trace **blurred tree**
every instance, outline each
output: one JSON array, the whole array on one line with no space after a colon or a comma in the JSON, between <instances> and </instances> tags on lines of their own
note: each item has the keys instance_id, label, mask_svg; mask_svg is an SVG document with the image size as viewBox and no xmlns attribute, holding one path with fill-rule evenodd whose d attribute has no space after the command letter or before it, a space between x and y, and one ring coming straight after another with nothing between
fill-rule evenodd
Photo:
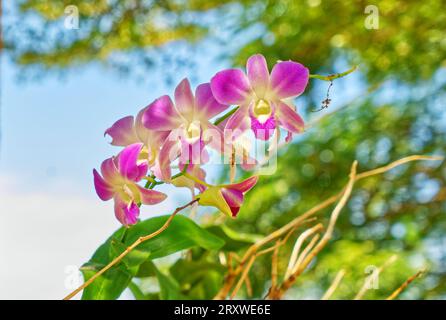
<instances>
[{"instance_id":1,"label":"blurred tree","mask_svg":"<svg viewBox=\"0 0 446 320\"><path fill-rule=\"evenodd\" d=\"M219 38L216 28L231 16L233 25L227 27L233 33L219 40L229 43L234 35L253 26L258 26L256 34L234 57L236 62L242 64L252 52L261 52L272 62L282 58L300 61L310 67L314 72L324 70L331 72L333 64L341 57L361 65L369 80L374 82L393 77L414 82L431 76L440 66L445 65L446 41L443 35L446 27L446 15L443 1L389 0L374 1L379 17L378 29L367 29L367 18L371 13L366 13L367 3L361 0L351 1L292 0L274 1L261 0L221 1L209 0L161 1L123 0L107 1L75 0L65 1L19 0L17 19L6 21L5 38L6 47L17 64L50 68L64 68L93 61L118 62L118 57L129 55L134 59L122 60L120 66L127 69L132 63L146 62L150 67L155 54L149 50L179 40L195 41L206 36ZM68 14L64 9L69 5L76 5L79 15L79 30L70 30L63 27Z\"/></svg>"}]
</instances>

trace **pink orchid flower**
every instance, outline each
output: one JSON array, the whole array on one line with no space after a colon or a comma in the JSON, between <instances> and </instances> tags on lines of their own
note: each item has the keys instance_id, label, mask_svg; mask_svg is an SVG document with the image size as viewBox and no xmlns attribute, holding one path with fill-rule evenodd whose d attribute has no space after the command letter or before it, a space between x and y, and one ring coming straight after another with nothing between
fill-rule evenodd
<instances>
[{"instance_id":1,"label":"pink orchid flower","mask_svg":"<svg viewBox=\"0 0 446 320\"><path fill-rule=\"evenodd\" d=\"M142 122L147 129L159 131L167 131L170 133L162 147L159 156L159 165L161 173L161 179L169 181L171 177L170 163L179 157L180 164L190 163L191 164L199 164L207 162L207 154L205 148L206 144L220 143L222 133L220 129L211 123L209 120L229 107L220 103L214 98L209 83L202 84L197 87L194 96L191 89L189 81L184 78L175 89L175 105L172 101L169 96L165 95L155 100L145 112L142 117Z\"/></svg>"},{"instance_id":2,"label":"pink orchid flower","mask_svg":"<svg viewBox=\"0 0 446 320\"><path fill-rule=\"evenodd\" d=\"M131 144L138 143L143 143L142 154L147 156L149 168L156 172L159 171L157 160L160 148L170 132L162 131L155 131L147 129L142 123L142 119L144 112L151 106L148 106L140 110L135 119L132 115L125 117L117 121L109 128L105 131L104 135L109 135L112 139L111 144L115 146L121 146L125 147Z\"/></svg>"},{"instance_id":3,"label":"pink orchid flower","mask_svg":"<svg viewBox=\"0 0 446 320\"><path fill-rule=\"evenodd\" d=\"M293 61L285 61L277 63L273 68L270 75L264 55L257 54L250 57L247 62L247 74L238 69L229 69L218 72L211 80L211 90L219 103L233 105L239 105L239 109L234 113L228 121L225 129L245 131L251 127L257 139L268 140L277 127L282 127L290 133L301 133L304 127L304 123L302 119L291 106L287 104L284 100L300 95L306 88L309 78L309 70L301 64Z\"/></svg>"},{"instance_id":4,"label":"pink orchid flower","mask_svg":"<svg viewBox=\"0 0 446 320\"><path fill-rule=\"evenodd\" d=\"M198 196L199 200L198 199L199 204L206 206L213 206L217 208L222 212L227 215L235 218L237 215L244 200L244 195L250 190L254 187L258 180L258 176L253 176L239 183L233 184L224 185L216 186L210 186Z\"/></svg>"},{"instance_id":5,"label":"pink orchid flower","mask_svg":"<svg viewBox=\"0 0 446 320\"><path fill-rule=\"evenodd\" d=\"M146 158L141 159L141 151L143 147L143 143L136 143L128 146L121 151L118 156L107 159L102 163L101 168L102 177L94 168L93 173L96 192L101 200L106 201L114 198L114 209L116 217L122 224L126 226L136 224L140 210L139 205L143 204L150 205L156 204L164 200L167 196L160 192L143 188L137 184L147 173L148 169L148 164Z\"/></svg>"}]
</instances>

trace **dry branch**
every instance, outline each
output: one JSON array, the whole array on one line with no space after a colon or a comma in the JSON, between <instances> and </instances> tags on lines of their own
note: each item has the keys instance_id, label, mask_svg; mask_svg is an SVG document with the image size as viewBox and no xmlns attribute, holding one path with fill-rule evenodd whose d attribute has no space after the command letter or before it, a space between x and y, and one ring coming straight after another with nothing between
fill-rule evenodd
<instances>
[{"instance_id":1,"label":"dry branch","mask_svg":"<svg viewBox=\"0 0 446 320\"><path fill-rule=\"evenodd\" d=\"M345 270L343 269L341 269L336 275L332 283L327 290L321 299L322 300L328 300L333 294L339 285L341 281L345 274Z\"/></svg>"},{"instance_id":2,"label":"dry branch","mask_svg":"<svg viewBox=\"0 0 446 320\"><path fill-rule=\"evenodd\" d=\"M356 177L357 161L354 162L351 168L349 180L345 188L341 198L338 203L334 209L330 218L329 224L326 231L321 239L315 246L308 254L299 265L295 267L295 271L286 278L280 287L276 290L270 290L269 299L280 299L284 294L294 283L299 276L313 259L326 245L331 238L333 233L334 227L341 211L346 204L351 194Z\"/></svg>"},{"instance_id":3,"label":"dry branch","mask_svg":"<svg viewBox=\"0 0 446 320\"><path fill-rule=\"evenodd\" d=\"M426 271L425 269L422 269L410 277L398 288L388 297L387 296L386 300L392 300L396 298L404 289L416 279L422 276Z\"/></svg>"},{"instance_id":4,"label":"dry branch","mask_svg":"<svg viewBox=\"0 0 446 320\"><path fill-rule=\"evenodd\" d=\"M272 241L297 228L314 215L333 204L344 194L344 189L342 191L328 198L297 217L282 227L268 235L251 246L245 253L238 266L237 266L226 275L224 283L218 294L213 299L225 299L233 286L238 276L242 272L243 267L260 248ZM409 162L426 160L431 161L442 161L444 157L436 156L413 155L398 160L382 167L357 174L354 181L357 181L372 176L384 173L398 166Z\"/></svg>"},{"instance_id":5,"label":"dry branch","mask_svg":"<svg viewBox=\"0 0 446 320\"><path fill-rule=\"evenodd\" d=\"M371 284L374 280L384 269L388 267L396 261L397 257L396 255L392 255L389 259L385 261L383 265L378 268L370 275L366 278L363 285L357 294L354 298L354 300L360 300L371 286Z\"/></svg>"}]
</instances>

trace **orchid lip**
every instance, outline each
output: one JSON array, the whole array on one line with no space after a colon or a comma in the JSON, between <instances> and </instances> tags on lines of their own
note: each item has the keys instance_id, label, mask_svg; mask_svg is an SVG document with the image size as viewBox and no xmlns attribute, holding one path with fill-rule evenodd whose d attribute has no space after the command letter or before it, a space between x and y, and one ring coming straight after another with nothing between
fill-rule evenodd
<instances>
[{"instance_id":1,"label":"orchid lip","mask_svg":"<svg viewBox=\"0 0 446 320\"><path fill-rule=\"evenodd\" d=\"M253 110L252 108L252 113L255 118L257 118L260 123L264 123L265 122L270 118L272 111L271 105L266 101L262 99L259 99L254 105Z\"/></svg>"},{"instance_id":2,"label":"orchid lip","mask_svg":"<svg viewBox=\"0 0 446 320\"><path fill-rule=\"evenodd\" d=\"M199 122L195 121L188 124L184 131L185 131L185 136L186 140L190 143L192 143L200 139L201 133L201 127Z\"/></svg>"}]
</instances>

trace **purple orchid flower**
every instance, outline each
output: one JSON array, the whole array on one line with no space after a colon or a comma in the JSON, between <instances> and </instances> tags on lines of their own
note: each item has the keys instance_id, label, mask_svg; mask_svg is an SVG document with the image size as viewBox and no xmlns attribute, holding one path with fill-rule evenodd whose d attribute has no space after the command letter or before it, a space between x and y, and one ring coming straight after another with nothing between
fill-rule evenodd
<instances>
[{"instance_id":1,"label":"purple orchid flower","mask_svg":"<svg viewBox=\"0 0 446 320\"><path fill-rule=\"evenodd\" d=\"M101 165L102 177L95 168L93 171L95 190L101 200L106 201L113 198L115 204L114 209L116 217L124 226L132 225L136 223L140 213L139 204L151 205L156 204L164 200L167 196L160 192L143 188L137 184L147 173L148 169L147 158L141 159L141 151L143 147L143 143L135 143L128 146L121 151L118 156L107 159Z\"/></svg>"},{"instance_id":2,"label":"purple orchid flower","mask_svg":"<svg viewBox=\"0 0 446 320\"><path fill-rule=\"evenodd\" d=\"M199 204L206 206L213 206L217 208L222 212L227 215L234 218L236 217L243 203L245 193L252 189L256 184L258 180L258 176L253 176L239 183L216 186L209 187L198 196L198 200Z\"/></svg>"},{"instance_id":3,"label":"purple orchid flower","mask_svg":"<svg viewBox=\"0 0 446 320\"><path fill-rule=\"evenodd\" d=\"M270 75L264 55L257 54L250 57L247 62L247 74L238 69L229 69L218 72L211 80L211 90L219 103L231 105L239 105L239 109L234 113L228 121L225 129L245 131L251 127L257 139L268 140L277 127L282 127L290 133L301 133L304 127L304 123L302 119L296 112L285 100L300 95L305 89L309 79L309 70L301 64L293 61L285 61L277 63L273 68Z\"/></svg>"},{"instance_id":4,"label":"purple orchid flower","mask_svg":"<svg viewBox=\"0 0 446 320\"><path fill-rule=\"evenodd\" d=\"M142 155L147 155L148 165L151 170L155 172L159 172L159 167L157 161L158 154L163 143L166 139L169 133L165 131L156 131L147 129L142 123L142 119L144 112L151 106L148 106L140 110L135 119L132 115L125 117L117 121L109 128L105 131L104 135L109 135L112 139L111 144L115 146L121 146L125 147L135 143L143 143Z\"/></svg>"},{"instance_id":5,"label":"purple orchid flower","mask_svg":"<svg viewBox=\"0 0 446 320\"><path fill-rule=\"evenodd\" d=\"M170 163L179 157L180 164L201 164L207 162L208 156L205 147L208 143L211 147L216 143L219 144L221 139L222 134L221 129L213 125L209 120L229 107L220 103L214 98L209 83L201 84L196 88L195 97L193 94L188 79L183 79L175 89L175 105L172 101L169 96L165 95L154 101L144 113L142 117L142 122L146 128L153 130L170 132L160 151L159 158L160 178L166 181L170 181L171 175Z\"/></svg>"}]
</instances>

